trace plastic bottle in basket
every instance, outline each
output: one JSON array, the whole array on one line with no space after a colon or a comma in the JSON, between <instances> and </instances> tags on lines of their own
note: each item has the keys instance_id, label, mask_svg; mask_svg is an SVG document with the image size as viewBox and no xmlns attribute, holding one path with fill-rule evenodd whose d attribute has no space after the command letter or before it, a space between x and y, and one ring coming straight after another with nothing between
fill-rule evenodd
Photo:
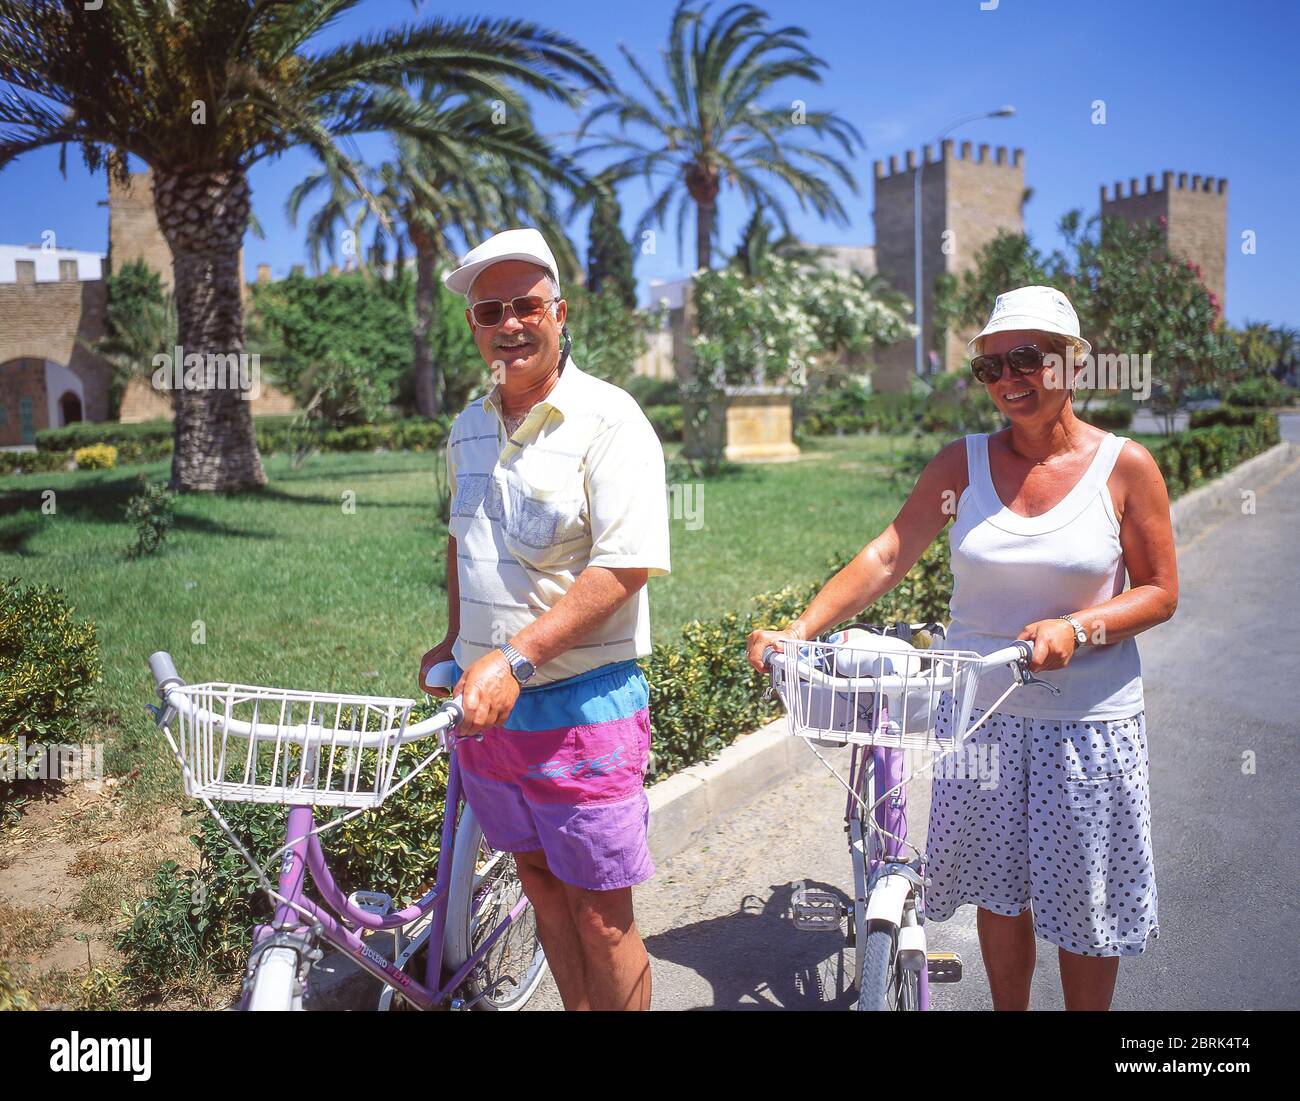
<instances>
[{"instance_id":1,"label":"plastic bottle in basket","mask_svg":"<svg viewBox=\"0 0 1300 1101\"><path fill-rule=\"evenodd\" d=\"M856 628L827 636L827 641L841 645L834 651L835 673L840 676L869 677L899 675L915 676L921 670L921 660L917 651L910 643L893 636L882 635Z\"/></svg>"}]
</instances>

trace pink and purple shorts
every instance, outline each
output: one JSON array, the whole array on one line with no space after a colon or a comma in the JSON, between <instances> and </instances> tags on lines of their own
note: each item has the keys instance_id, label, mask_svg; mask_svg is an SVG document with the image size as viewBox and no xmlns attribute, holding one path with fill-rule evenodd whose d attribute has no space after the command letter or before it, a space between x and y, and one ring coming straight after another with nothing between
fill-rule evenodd
<instances>
[{"instance_id":1,"label":"pink and purple shorts","mask_svg":"<svg viewBox=\"0 0 1300 1101\"><path fill-rule=\"evenodd\" d=\"M647 681L634 660L604 666L565 680L523 690L505 726L486 729L482 738L458 742L457 753L466 798L492 847L509 852L543 851L553 874L566 883L593 891L625 888L648 879L655 871L647 845L648 803L643 787L651 741Z\"/></svg>"}]
</instances>

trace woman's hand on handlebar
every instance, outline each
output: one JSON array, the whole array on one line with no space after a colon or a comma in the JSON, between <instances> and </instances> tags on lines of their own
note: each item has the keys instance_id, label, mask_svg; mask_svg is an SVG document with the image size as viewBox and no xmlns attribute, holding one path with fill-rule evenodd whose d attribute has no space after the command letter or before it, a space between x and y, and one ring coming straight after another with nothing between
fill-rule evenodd
<instances>
[{"instance_id":1,"label":"woman's hand on handlebar","mask_svg":"<svg viewBox=\"0 0 1300 1101\"><path fill-rule=\"evenodd\" d=\"M747 644L747 654L749 662L754 669L761 673L766 671L765 654L769 648L782 649L782 640L806 641L802 627L796 623L782 630L774 631L754 630L749 636Z\"/></svg>"},{"instance_id":2,"label":"woman's hand on handlebar","mask_svg":"<svg viewBox=\"0 0 1300 1101\"><path fill-rule=\"evenodd\" d=\"M1065 668L1074 655L1077 646L1073 627L1065 620L1043 620L1028 624L1017 637L1033 644L1033 655L1028 664L1029 670L1034 673Z\"/></svg>"}]
</instances>

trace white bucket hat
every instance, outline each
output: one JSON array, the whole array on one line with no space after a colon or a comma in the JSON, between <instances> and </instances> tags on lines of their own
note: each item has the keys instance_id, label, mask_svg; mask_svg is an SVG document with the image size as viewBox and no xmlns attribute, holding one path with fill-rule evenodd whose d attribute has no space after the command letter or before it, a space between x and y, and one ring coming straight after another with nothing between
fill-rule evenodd
<instances>
[{"instance_id":1,"label":"white bucket hat","mask_svg":"<svg viewBox=\"0 0 1300 1101\"><path fill-rule=\"evenodd\" d=\"M540 232L534 228L500 231L468 252L459 266L444 278L444 285L454 293L468 295L474 281L481 272L493 264L507 260L521 260L546 269L559 286L558 268L554 255Z\"/></svg>"},{"instance_id":2,"label":"white bucket hat","mask_svg":"<svg viewBox=\"0 0 1300 1101\"><path fill-rule=\"evenodd\" d=\"M986 326L967 345L967 355L974 356L979 343L985 336L1004 331L1033 330L1056 334L1064 337L1074 346L1076 357L1089 355L1091 344L1081 337L1078 316L1065 294L1054 288L1045 286L1025 286L998 295Z\"/></svg>"}]
</instances>

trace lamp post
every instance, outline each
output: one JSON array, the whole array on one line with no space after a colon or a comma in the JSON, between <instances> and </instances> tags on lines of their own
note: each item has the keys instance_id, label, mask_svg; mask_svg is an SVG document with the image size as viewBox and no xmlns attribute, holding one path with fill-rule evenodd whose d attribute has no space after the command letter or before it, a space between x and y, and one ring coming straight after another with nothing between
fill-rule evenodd
<instances>
[{"instance_id":1,"label":"lamp post","mask_svg":"<svg viewBox=\"0 0 1300 1101\"><path fill-rule=\"evenodd\" d=\"M924 318L923 291L922 215L921 203L922 189L922 174L926 158L927 146L922 148L914 177L914 233L915 315L917 328L914 373L919 377L923 375ZM965 116L949 124L940 132L935 144L939 145L942 157L942 143L950 133L966 123L987 118L1007 118L1015 115L1015 107L1008 105L993 111Z\"/></svg>"}]
</instances>

